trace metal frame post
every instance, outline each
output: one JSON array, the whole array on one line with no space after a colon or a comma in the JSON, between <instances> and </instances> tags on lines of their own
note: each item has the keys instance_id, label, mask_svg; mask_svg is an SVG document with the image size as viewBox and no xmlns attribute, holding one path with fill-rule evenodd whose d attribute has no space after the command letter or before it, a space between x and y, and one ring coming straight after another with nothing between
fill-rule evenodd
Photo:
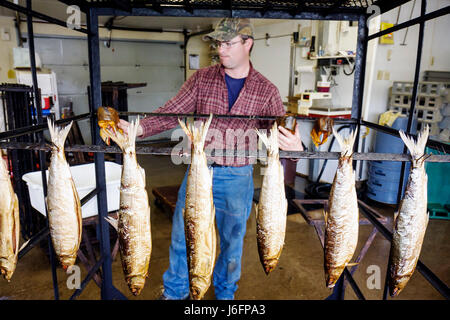
<instances>
[{"instance_id":1,"label":"metal frame post","mask_svg":"<svg viewBox=\"0 0 450 320\"><path fill-rule=\"evenodd\" d=\"M365 77L366 63L368 40L368 35L367 16L364 14L360 14L358 21L358 32L356 52L356 56L354 77L354 81L352 105L352 118L357 120L357 133L354 145L354 152L358 152L360 136L360 129L362 113L364 90ZM357 161L353 162L355 170Z\"/></svg>"},{"instance_id":2,"label":"metal frame post","mask_svg":"<svg viewBox=\"0 0 450 320\"><path fill-rule=\"evenodd\" d=\"M103 278L101 292L102 299L110 300L113 298L112 291L112 275L110 247L109 226L105 219L108 215L105 174L104 153L95 153L94 157L96 177L96 187L98 191L97 197L98 217L98 222L97 237L99 241L101 254L103 258L102 269ZM91 93L90 97L92 109L91 125L93 144L100 145L102 141L99 135L99 131L94 116L102 101L101 92L100 57L98 23L98 18L95 8L91 8L86 15L87 19L88 31L89 70L90 78Z\"/></svg>"},{"instance_id":3,"label":"metal frame post","mask_svg":"<svg viewBox=\"0 0 450 320\"><path fill-rule=\"evenodd\" d=\"M406 131L409 135L412 129L413 121L415 110L416 103L418 96L418 92L419 80L421 64L423 44L424 32L425 24L425 20L421 19L419 26L419 32L417 49L416 62L416 66L414 78L414 81L411 99L411 105L409 111L407 127ZM406 173L406 166L405 162L402 162L400 179L399 184L399 189L397 197L397 209L398 209L403 190L403 186ZM421 18L423 18L426 13L426 0L421 0ZM405 144L403 151L404 154L407 153L407 148Z\"/></svg>"},{"instance_id":4,"label":"metal frame post","mask_svg":"<svg viewBox=\"0 0 450 320\"><path fill-rule=\"evenodd\" d=\"M35 54L34 36L32 16L27 13L27 24L29 53L34 95L34 105L36 109L38 124L43 124L41 101L37 78ZM52 242L50 234L48 236L48 245L51 268L52 268L52 277L55 300L59 300L59 293L56 270L56 261ZM44 199L47 195L46 163L46 155L45 151L39 151L39 165L41 170L43 187ZM31 0L27 0L26 4L29 11L33 10ZM37 136L40 141L44 141L44 137L43 132L39 132ZM45 203L46 218L47 228L49 224L47 206Z\"/></svg>"}]
</instances>

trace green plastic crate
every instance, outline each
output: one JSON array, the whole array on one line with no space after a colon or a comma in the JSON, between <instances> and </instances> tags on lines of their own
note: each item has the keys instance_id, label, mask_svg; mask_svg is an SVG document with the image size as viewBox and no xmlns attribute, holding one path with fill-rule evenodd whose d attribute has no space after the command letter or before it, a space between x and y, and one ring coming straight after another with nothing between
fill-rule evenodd
<instances>
[{"instance_id":1,"label":"green plastic crate","mask_svg":"<svg viewBox=\"0 0 450 320\"><path fill-rule=\"evenodd\" d=\"M428 207L430 218L450 220L450 180L449 182L450 163L441 163L427 162L425 167L428 177ZM430 148L426 148L426 153L445 155L445 153Z\"/></svg>"}]
</instances>

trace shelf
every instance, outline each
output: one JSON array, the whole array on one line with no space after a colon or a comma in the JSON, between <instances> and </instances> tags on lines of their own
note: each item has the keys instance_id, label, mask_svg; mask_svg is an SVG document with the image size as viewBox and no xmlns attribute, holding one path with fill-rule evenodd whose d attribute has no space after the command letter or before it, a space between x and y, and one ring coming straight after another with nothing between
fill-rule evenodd
<instances>
[{"instance_id":1,"label":"shelf","mask_svg":"<svg viewBox=\"0 0 450 320\"><path fill-rule=\"evenodd\" d=\"M310 57L309 60L313 60L328 59L347 58L354 58L357 56L355 55L346 55L348 56L341 55L337 55L335 56L320 56Z\"/></svg>"}]
</instances>

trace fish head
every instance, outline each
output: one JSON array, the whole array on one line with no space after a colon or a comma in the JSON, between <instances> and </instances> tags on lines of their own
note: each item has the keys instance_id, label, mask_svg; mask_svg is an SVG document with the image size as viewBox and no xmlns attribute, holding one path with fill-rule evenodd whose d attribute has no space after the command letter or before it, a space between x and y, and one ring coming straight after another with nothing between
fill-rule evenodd
<instances>
[{"instance_id":1,"label":"fish head","mask_svg":"<svg viewBox=\"0 0 450 320\"><path fill-rule=\"evenodd\" d=\"M389 284L389 288L391 297L395 297L396 296L403 290L410 278L410 275L406 275L404 276L397 276L392 279L393 278L390 279Z\"/></svg>"},{"instance_id":2,"label":"fish head","mask_svg":"<svg viewBox=\"0 0 450 320\"><path fill-rule=\"evenodd\" d=\"M190 290L190 296L192 300L201 300L207 291L210 285L210 281L208 281L205 277L199 276L194 276L191 281Z\"/></svg>"},{"instance_id":3,"label":"fish head","mask_svg":"<svg viewBox=\"0 0 450 320\"><path fill-rule=\"evenodd\" d=\"M127 280L129 288L133 295L136 296L140 294L145 284L145 277L143 276L134 276L127 279Z\"/></svg>"},{"instance_id":4,"label":"fish head","mask_svg":"<svg viewBox=\"0 0 450 320\"><path fill-rule=\"evenodd\" d=\"M76 257L76 255L63 255L65 256L60 256L59 258L61 265L64 270L65 271L70 273L72 269L72 267L75 263Z\"/></svg>"},{"instance_id":5,"label":"fish head","mask_svg":"<svg viewBox=\"0 0 450 320\"><path fill-rule=\"evenodd\" d=\"M332 267L330 266L326 272L326 286L329 288L333 288L340 277L344 269L344 266L340 267Z\"/></svg>"},{"instance_id":6,"label":"fish head","mask_svg":"<svg viewBox=\"0 0 450 320\"><path fill-rule=\"evenodd\" d=\"M14 271L2 266L0 266L0 272L2 276L3 274L4 279L8 281L9 283L11 279Z\"/></svg>"},{"instance_id":7,"label":"fish head","mask_svg":"<svg viewBox=\"0 0 450 320\"><path fill-rule=\"evenodd\" d=\"M270 259L268 260L264 260L263 263L263 267L266 274L267 275L269 275L270 272L274 270L278 262L278 259Z\"/></svg>"}]
</instances>

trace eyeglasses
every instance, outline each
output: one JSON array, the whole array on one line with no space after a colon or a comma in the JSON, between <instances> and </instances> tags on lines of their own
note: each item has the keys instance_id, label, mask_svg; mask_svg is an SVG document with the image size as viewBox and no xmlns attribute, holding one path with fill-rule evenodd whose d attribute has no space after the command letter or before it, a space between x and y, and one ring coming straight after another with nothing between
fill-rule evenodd
<instances>
[{"instance_id":1,"label":"eyeglasses","mask_svg":"<svg viewBox=\"0 0 450 320\"><path fill-rule=\"evenodd\" d=\"M246 40L237 40L239 41L231 42L223 42L217 41L213 42L213 45L215 49L222 48L229 49L235 44L241 42L243 43Z\"/></svg>"}]
</instances>

